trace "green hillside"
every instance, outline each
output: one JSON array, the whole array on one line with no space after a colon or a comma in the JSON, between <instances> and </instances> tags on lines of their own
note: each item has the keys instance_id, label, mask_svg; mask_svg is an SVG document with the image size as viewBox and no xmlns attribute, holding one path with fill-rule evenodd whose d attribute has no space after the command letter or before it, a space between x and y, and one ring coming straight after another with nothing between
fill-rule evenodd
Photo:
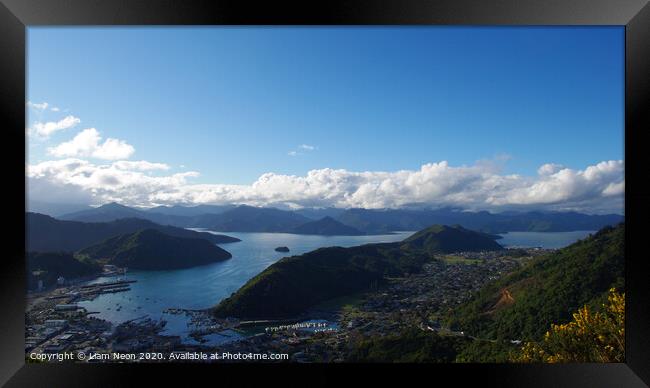
<instances>
[{"instance_id":1,"label":"green hillside","mask_svg":"<svg viewBox=\"0 0 650 388\"><path fill-rule=\"evenodd\" d=\"M241 241L233 237L204 232L198 232L168 225L160 225L144 219L132 218L126 218L108 222L92 222L62 221L43 214L31 213L26 213L26 242L28 251L47 252L63 251L72 252L97 244L109 238L146 229L155 229L168 235L184 238L200 238L215 244L227 243Z\"/></svg>"},{"instance_id":2,"label":"green hillside","mask_svg":"<svg viewBox=\"0 0 650 388\"><path fill-rule=\"evenodd\" d=\"M319 249L302 255L285 258L277 262L249 281L234 294L220 303L214 310L215 314L220 317L254 318L262 319L293 317L310 307L326 300L365 290L383 282L385 276L400 276L406 273L418 272L426 260L430 258L432 253L493 249L503 249L484 234L457 227L436 226L427 229L400 243L370 244L349 248L332 247Z\"/></svg>"},{"instance_id":3,"label":"green hillside","mask_svg":"<svg viewBox=\"0 0 650 388\"><path fill-rule=\"evenodd\" d=\"M607 227L592 236L546 256L539 257L522 268L486 286L471 300L452 313L449 322L451 327L481 338L535 340L540 338L552 323L559 324L570 320L573 312L585 304L596 305L601 303L610 287L621 288L624 284L624 223L614 227Z\"/></svg>"},{"instance_id":4,"label":"green hillside","mask_svg":"<svg viewBox=\"0 0 650 388\"><path fill-rule=\"evenodd\" d=\"M214 311L217 316L224 317L231 316L248 319L286 318L295 316L309 307L326 300L350 294L370 287L381 282L385 275L396 276L408 271L417 271L425 260L424 256L412 256L403 254L396 243L389 244L371 244L350 248L333 247L320 249L298 256L283 258L249 281L233 295L220 303Z\"/></svg>"},{"instance_id":5,"label":"green hillside","mask_svg":"<svg viewBox=\"0 0 650 388\"><path fill-rule=\"evenodd\" d=\"M381 337L364 337L351 344L351 350L347 361L352 362L377 363L449 363L455 361L457 354L472 341L464 337L441 336L431 332L426 332L416 328L412 328Z\"/></svg>"},{"instance_id":6,"label":"green hillside","mask_svg":"<svg viewBox=\"0 0 650 388\"><path fill-rule=\"evenodd\" d=\"M146 270L160 270L185 268L207 264L228 259L231 257L230 253L203 239L197 238L185 238L170 236L153 229L146 229L134 233L122 235L108 239L100 243L84 249L78 252L78 256L88 258L104 264L112 264L123 267Z\"/></svg>"},{"instance_id":7,"label":"green hillside","mask_svg":"<svg viewBox=\"0 0 650 388\"><path fill-rule=\"evenodd\" d=\"M29 289L36 289L38 280L42 280L45 288L56 283L57 278L61 276L66 279L70 279L89 275L97 273L101 271L101 267L95 263L88 260L81 260L68 253L36 253L32 252L27 254L27 277Z\"/></svg>"},{"instance_id":8,"label":"green hillside","mask_svg":"<svg viewBox=\"0 0 650 388\"><path fill-rule=\"evenodd\" d=\"M410 250L423 250L429 253L449 253L461 251L488 251L501 250L504 248L494 241L494 237L489 235L469 230L457 225L453 226L441 225L434 225L416 233L402 242L403 247Z\"/></svg>"}]
</instances>

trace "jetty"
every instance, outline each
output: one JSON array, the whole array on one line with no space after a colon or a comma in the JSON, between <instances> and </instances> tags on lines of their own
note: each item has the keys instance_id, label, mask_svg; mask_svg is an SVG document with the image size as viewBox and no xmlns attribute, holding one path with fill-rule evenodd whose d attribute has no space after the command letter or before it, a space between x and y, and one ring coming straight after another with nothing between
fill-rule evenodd
<instances>
[{"instance_id":1,"label":"jetty","mask_svg":"<svg viewBox=\"0 0 650 388\"><path fill-rule=\"evenodd\" d=\"M91 284L88 284L80 287L81 290L84 290L92 288L101 287L122 286L128 284L138 282L135 280L118 280L120 281L107 282Z\"/></svg>"}]
</instances>

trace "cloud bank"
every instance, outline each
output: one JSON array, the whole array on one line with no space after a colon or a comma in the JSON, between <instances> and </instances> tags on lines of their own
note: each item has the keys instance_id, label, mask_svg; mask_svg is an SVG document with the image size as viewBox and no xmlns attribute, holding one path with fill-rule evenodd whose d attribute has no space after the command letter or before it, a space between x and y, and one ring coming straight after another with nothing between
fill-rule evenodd
<instances>
[{"instance_id":1,"label":"cloud bank","mask_svg":"<svg viewBox=\"0 0 650 388\"><path fill-rule=\"evenodd\" d=\"M128 205L145 207L169 204L241 204L290 208L313 207L362 208L374 209L412 206L435 207L451 206L474 210L570 210L588 213L623 213L624 189L624 162L620 160L604 161L578 170L552 163L541 165L535 176L509 175L501 173L510 156L503 154L492 160L481 160L470 166L450 166L447 161L423 164L418 170L378 171L354 171L327 168L312 170L301 176L267 172L249 185L209 184L192 184L191 179L200 176L195 170L169 174L170 165L142 160L128 160L135 152L135 148L123 140L112 138L103 139L96 128L86 128L70 140L48 148L48 155L61 159L40 162L26 166L29 199L33 201L98 204L114 201ZM77 125L81 121L72 115L57 122L37 123L31 128L37 136L46 138L54 132ZM289 153L290 157L319 150L317 146L302 143ZM34 104L28 101L28 106L38 110L48 109L49 103ZM90 162L87 158L97 159L97 163Z\"/></svg>"},{"instance_id":2,"label":"cloud bank","mask_svg":"<svg viewBox=\"0 0 650 388\"><path fill-rule=\"evenodd\" d=\"M104 164L96 164L77 158L67 158L28 165L27 172L31 199L41 200L39 193L55 193L65 189L77 198L87 198L93 205L113 201L136 206L151 206L163 204L225 204L229 203L286 207L396 208L413 205L430 206L456 206L476 210L536 209L581 211L588 213L623 212L624 176L624 164L622 160L604 161L578 171L550 163L540 167L536 176L504 175L493 164L480 162L472 166L451 166L445 161L423 164L419 170L402 170L390 172L374 171L356 172L343 169L318 169L301 176L265 173L250 185L194 184L189 181L200 174L194 171L152 176L151 171L161 172L170 168L166 164L141 161L120 161ZM89 132L88 138L74 139L67 145L53 152L59 155L87 156L129 153L114 150L131 147L118 141L99 143L98 134Z\"/></svg>"}]
</instances>

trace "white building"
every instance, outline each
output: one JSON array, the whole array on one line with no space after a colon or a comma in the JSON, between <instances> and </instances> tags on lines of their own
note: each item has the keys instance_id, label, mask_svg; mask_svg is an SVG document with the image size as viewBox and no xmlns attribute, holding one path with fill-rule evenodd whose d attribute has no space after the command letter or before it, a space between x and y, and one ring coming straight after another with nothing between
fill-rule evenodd
<instances>
[{"instance_id":1,"label":"white building","mask_svg":"<svg viewBox=\"0 0 650 388\"><path fill-rule=\"evenodd\" d=\"M57 328L64 327L67 323L67 321L62 319L53 319L49 320L46 320L45 322L45 326L48 328Z\"/></svg>"},{"instance_id":2,"label":"white building","mask_svg":"<svg viewBox=\"0 0 650 388\"><path fill-rule=\"evenodd\" d=\"M78 309L78 306L75 304L59 304L55 306L55 310L58 311L73 311Z\"/></svg>"}]
</instances>

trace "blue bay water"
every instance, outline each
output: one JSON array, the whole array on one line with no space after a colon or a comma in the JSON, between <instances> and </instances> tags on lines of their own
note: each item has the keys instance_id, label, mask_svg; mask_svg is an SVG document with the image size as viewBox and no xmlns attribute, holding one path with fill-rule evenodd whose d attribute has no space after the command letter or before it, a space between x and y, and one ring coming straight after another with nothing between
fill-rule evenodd
<instances>
[{"instance_id":1,"label":"blue bay water","mask_svg":"<svg viewBox=\"0 0 650 388\"><path fill-rule=\"evenodd\" d=\"M159 271L130 271L125 278L136 281L127 292L101 295L93 300L78 303L89 311L98 312L95 316L115 323L119 323L146 315L154 319L163 319L167 321L166 334L180 335L187 341L189 319L184 315L178 315L163 313L166 308L203 309L214 306L223 299L229 296L249 280L282 257L300 254L323 247L334 246L350 247L369 243L401 241L414 232L397 232L393 234L368 236L333 236L299 235L279 233L226 233L243 241L239 242L219 245L234 256L230 259L219 263L179 270ZM285 245L291 249L289 253L274 252L274 248ZM114 280L114 278L98 278L89 283L96 283Z\"/></svg>"},{"instance_id":2,"label":"blue bay water","mask_svg":"<svg viewBox=\"0 0 650 388\"><path fill-rule=\"evenodd\" d=\"M557 249L565 247L581 239L585 238L591 234L595 233L595 231L573 231L569 232L511 232L499 235L504 238L497 240L498 243L505 247L538 247L552 249Z\"/></svg>"},{"instance_id":3,"label":"blue bay water","mask_svg":"<svg viewBox=\"0 0 650 388\"><path fill-rule=\"evenodd\" d=\"M178 315L163 313L166 308L201 309L212 307L238 289L249 280L282 257L301 254L321 247L336 246L349 247L368 243L402 241L414 232L397 232L393 234L368 236L333 236L299 235L279 233L226 233L231 236L241 238L241 242L219 245L234 256L230 259L219 263L179 270L161 271L130 271L125 278L136 281L127 292L101 295L94 300L78 303L89 311L99 312L95 316L117 324L132 319L146 315L154 319L163 319L168 322L164 333L172 335L182 335L184 342L194 342L188 336L190 331L189 318L184 315ZM513 232L502 234L503 238L497 241L504 246L561 248L589 235L593 231L579 231L577 232ZM229 336L211 335L208 339L212 344L237 338L239 334L232 332ZM274 248L287 245L291 251L287 253L275 252ZM115 278L98 278L89 283L94 283L110 281Z\"/></svg>"}]
</instances>

